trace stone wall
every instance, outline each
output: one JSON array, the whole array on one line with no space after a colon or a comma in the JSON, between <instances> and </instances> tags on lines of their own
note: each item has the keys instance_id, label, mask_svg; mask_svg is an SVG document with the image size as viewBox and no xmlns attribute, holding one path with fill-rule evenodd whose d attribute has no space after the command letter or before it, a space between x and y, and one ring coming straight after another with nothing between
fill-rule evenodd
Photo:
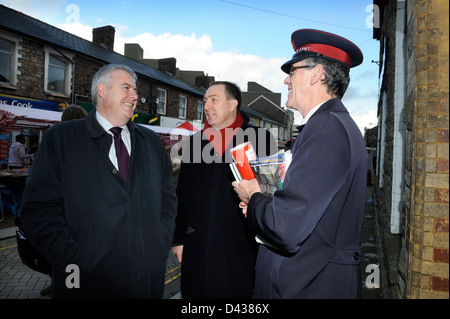
<instances>
[{"instance_id":1,"label":"stone wall","mask_svg":"<svg viewBox=\"0 0 450 319\"><path fill-rule=\"evenodd\" d=\"M448 98L449 90L449 18L449 1L433 0L407 1L409 78L407 91L409 95L405 109L405 122L408 128L407 147L407 161L405 179L409 196L405 196L406 220L405 226L408 255L408 275L407 298L449 298L449 284L449 226L448 197L449 191L449 140L448 136L449 118Z\"/></svg>"},{"instance_id":2,"label":"stone wall","mask_svg":"<svg viewBox=\"0 0 450 319\"><path fill-rule=\"evenodd\" d=\"M379 123L379 129L384 130L385 138L378 143L384 143L383 170L378 170L375 191L382 268L386 271L381 275L385 298L449 298L449 195L449 97L449 34L449 1L437 0L416 0L414 1L389 1L381 3L383 16L380 34L380 57L384 70L381 90L385 92L386 96L384 112L385 123ZM403 200L403 219L402 234L390 234L390 215L392 203L393 149L394 126L393 121L394 91L404 89L406 93L406 100L403 110L403 119L407 130L405 148L405 162ZM396 29L391 27L396 24L397 14L400 3L406 6L406 49L407 69L406 88L394 81L395 64L403 56L396 56ZM379 184L381 175L384 184Z\"/></svg>"}]
</instances>

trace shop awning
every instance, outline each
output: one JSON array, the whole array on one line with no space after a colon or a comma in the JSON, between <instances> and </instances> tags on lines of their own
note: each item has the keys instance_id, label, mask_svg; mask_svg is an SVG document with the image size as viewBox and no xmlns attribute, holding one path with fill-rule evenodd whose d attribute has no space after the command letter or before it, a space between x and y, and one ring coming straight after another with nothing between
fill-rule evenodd
<instances>
[{"instance_id":1,"label":"shop awning","mask_svg":"<svg viewBox=\"0 0 450 319\"><path fill-rule=\"evenodd\" d=\"M0 104L0 121L6 122L11 119L11 125L15 127L43 128L48 127L54 123L60 122L62 113L57 111L50 111L39 109L23 107L14 106L7 104Z\"/></svg>"}]
</instances>

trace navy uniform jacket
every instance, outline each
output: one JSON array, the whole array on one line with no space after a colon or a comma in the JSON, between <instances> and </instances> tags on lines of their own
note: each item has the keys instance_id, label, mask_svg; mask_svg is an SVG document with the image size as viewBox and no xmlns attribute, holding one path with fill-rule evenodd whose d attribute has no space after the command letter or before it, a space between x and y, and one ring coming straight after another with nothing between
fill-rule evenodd
<instances>
[{"instance_id":1,"label":"navy uniform jacket","mask_svg":"<svg viewBox=\"0 0 450 319\"><path fill-rule=\"evenodd\" d=\"M292 151L293 155L292 162L287 172L283 189L276 192L272 200L259 192L252 196L248 206L248 219L250 228L278 249L260 245L256 268L255 298L359 298L361 293L360 262L367 173L366 164L367 160L364 141L358 128L339 99L333 99L324 103L309 120L293 144Z\"/></svg>"},{"instance_id":2,"label":"navy uniform jacket","mask_svg":"<svg viewBox=\"0 0 450 319\"><path fill-rule=\"evenodd\" d=\"M172 166L163 145L157 135L150 130L128 122L131 136L131 154L128 180L127 184L111 162L108 155L112 142L112 136L105 132L96 119L94 110L85 119L63 122L52 127L45 135L39 147L24 194L21 214L24 230L31 238L33 244L53 266L52 283L52 293L55 298L81 297L86 298L162 298L164 286L165 269L173 234L177 203L172 176ZM65 280L72 272L66 272L66 267L71 264L78 265L80 273L80 288L66 289Z\"/></svg>"}]
</instances>

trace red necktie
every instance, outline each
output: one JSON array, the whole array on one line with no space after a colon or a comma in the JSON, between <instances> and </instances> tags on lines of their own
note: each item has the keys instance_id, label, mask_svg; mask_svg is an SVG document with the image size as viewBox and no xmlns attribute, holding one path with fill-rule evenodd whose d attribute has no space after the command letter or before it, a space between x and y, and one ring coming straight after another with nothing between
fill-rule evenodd
<instances>
[{"instance_id":1,"label":"red necktie","mask_svg":"<svg viewBox=\"0 0 450 319\"><path fill-rule=\"evenodd\" d=\"M122 128L118 127L114 127L109 130L114 134L114 141L118 163L119 171L125 181L126 182L127 182L128 170L129 159L129 155L125 145L121 137L121 134Z\"/></svg>"}]
</instances>

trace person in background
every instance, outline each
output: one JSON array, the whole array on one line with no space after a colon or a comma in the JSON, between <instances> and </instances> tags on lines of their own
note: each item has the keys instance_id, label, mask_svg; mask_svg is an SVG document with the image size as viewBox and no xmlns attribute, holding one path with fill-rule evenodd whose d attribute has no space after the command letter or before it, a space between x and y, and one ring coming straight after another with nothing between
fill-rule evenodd
<instances>
[{"instance_id":1,"label":"person in background","mask_svg":"<svg viewBox=\"0 0 450 319\"><path fill-rule=\"evenodd\" d=\"M26 160L26 159L33 158L35 154L27 154L26 151L25 147L26 139L24 135L20 134L15 137L16 142L11 146L9 153L8 165L10 169L19 169L24 167Z\"/></svg>"},{"instance_id":2,"label":"person in background","mask_svg":"<svg viewBox=\"0 0 450 319\"><path fill-rule=\"evenodd\" d=\"M137 75L127 66L110 64L99 69L92 79L92 97L95 108L85 119L62 122L50 128L44 136L38 150L24 194L22 209L22 224L33 245L52 265L52 298L163 298L166 263L172 241L176 214L177 200L172 179L172 167L166 151L158 136L150 130L134 124L131 120L137 103Z\"/></svg>"},{"instance_id":3,"label":"person in background","mask_svg":"<svg viewBox=\"0 0 450 319\"><path fill-rule=\"evenodd\" d=\"M15 143L13 143L9 151L8 166L9 170L19 170L24 169L25 165L27 164L28 160L34 158L34 154L27 154L25 146L26 140L26 136L20 134L15 137ZM11 193L12 199L10 208L12 213L17 216L21 215L20 214L20 207L22 200L23 193L26 180L25 178L15 178L9 179L6 183L8 188Z\"/></svg>"},{"instance_id":4,"label":"person in background","mask_svg":"<svg viewBox=\"0 0 450 319\"><path fill-rule=\"evenodd\" d=\"M179 201L173 245L173 250L181 265L181 298L251 298L254 284L254 271L257 249L255 237L249 230L239 208L239 200L230 184L234 179L230 166L230 149L240 143L250 141L260 157L271 155L276 152L276 141L267 130L249 125L249 119L246 114L240 111L241 101L241 92L238 86L229 81L212 82L204 96L205 128L192 136L182 149L182 160L178 182L177 193Z\"/></svg>"},{"instance_id":5,"label":"person in background","mask_svg":"<svg viewBox=\"0 0 450 319\"><path fill-rule=\"evenodd\" d=\"M68 105L64 110L62 114L61 119L62 122L75 119L81 119L86 117L87 113L85 109L77 105Z\"/></svg>"},{"instance_id":6,"label":"person in background","mask_svg":"<svg viewBox=\"0 0 450 319\"><path fill-rule=\"evenodd\" d=\"M339 36L318 30L303 29L293 32L291 40L296 52L291 60L282 65L282 70L288 74L284 82L288 87L289 94L286 106L299 111L303 117L298 135L291 148L292 161L286 173L283 187L270 198L261 193L258 183L254 180L233 183L242 201L243 210L247 215L249 227L269 244L260 246L256 268L256 280L254 298L359 298L361 294L361 276L360 271L361 245L366 196L367 158L363 136L341 100L349 84L349 69L362 63L363 56L357 45Z\"/></svg>"}]
</instances>

